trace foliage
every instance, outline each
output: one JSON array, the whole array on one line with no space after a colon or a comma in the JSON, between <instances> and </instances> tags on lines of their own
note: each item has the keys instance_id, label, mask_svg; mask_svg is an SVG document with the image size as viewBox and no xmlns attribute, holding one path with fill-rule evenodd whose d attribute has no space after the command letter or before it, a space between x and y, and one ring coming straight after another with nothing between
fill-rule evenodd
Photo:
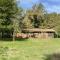
<instances>
[{"instance_id":1,"label":"foliage","mask_svg":"<svg viewBox=\"0 0 60 60\"><path fill-rule=\"evenodd\" d=\"M46 25L47 27L45 28L54 29L57 33L59 36L60 34L60 14L54 13L49 13L51 14L47 14Z\"/></svg>"},{"instance_id":2,"label":"foliage","mask_svg":"<svg viewBox=\"0 0 60 60\"><path fill-rule=\"evenodd\" d=\"M31 10L27 10L26 13L25 19L23 21L24 23L22 24L25 24L24 28L26 26L28 28L39 28L43 25L44 21L44 14L46 13L44 9L44 6L40 3L41 4L37 4L33 5L33 6ZM27 22L28 22L28 23L27 24Z\"/></svg>"},{"instance_id":3,"label":"foliage","mask_svg":"<svg viewBox=\"0 0 60 60\"><path fill-rule=\"evenodd\" d=\"M0 3L0 18L1 24L7 27L8 25L12 24L12 18L13 18L15 13L17 12L17 8L16 4L14 0L1 0Z\"/></svg>"},{"instance_id":4,"label":"foliage","mask_svg":"<svg viewBox=\"0 0 60 60\"><path fill-rule=\"evenodd\" d=\"M28 10L27 10L23 20L22 23L23 24L22 28L32 28L32 24L30 19L28 18L29 16L30 11Z\"/></svg>"},{"instance_id":5,"label":"foliage","mask_svg":"<svg viewBox=\"0 0 60 60\"><path fill-rule=\"evenodd\" d=\"M14 37L16 32L18 31L19 25L19 20L18 13L20 13L18 8L17 5L16 0L1 0L0 3L0 26L1 24L0 28L4 27L5 28L10 28L10 27L14 29L13 35L13 39L16 39ZM20 9L20 11L21 11L21 10Z\"/></svg>"}]
</instances>

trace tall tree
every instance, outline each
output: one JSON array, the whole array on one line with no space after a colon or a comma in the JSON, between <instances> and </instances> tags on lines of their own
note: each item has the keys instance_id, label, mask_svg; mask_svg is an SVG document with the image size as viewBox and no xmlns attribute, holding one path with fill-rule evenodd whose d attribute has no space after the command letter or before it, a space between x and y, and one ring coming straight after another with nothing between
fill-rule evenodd
<instances>
[{"instance_id":1,"label":"tall tree","mask_svg":"<svg viewBox=\"0 0 60 60\"><path fill-rule=\"evenodd\" d=\"M44 7L40 2L39 4L37 4L33 5L32 9L29 15L29 19L30 19L34 27L34 28L38 28L42 26L43 26L44 20L44 14L46 14Z\"/></svg>"},{"instance_id":2,"label":"tall tree","mask_svg":"<svg viewBox=\"0 0 60 60\"><path fill-rule=\"evenodd\" d=\"M16 24L15 23L18 20L16 19L17 13L18 13L18 7L17 7L16 0L0 0L0 21L1 21L1 25L4 26L6 28L8 27L10 28L10 27L13 27L14 30L14 32L13 32L13 40L15 39L15 31L16 31L15 26ZM9 25L12 25L12 26ZM10 27L9 27L10 26Z\"/></svg>"}]
</instances>

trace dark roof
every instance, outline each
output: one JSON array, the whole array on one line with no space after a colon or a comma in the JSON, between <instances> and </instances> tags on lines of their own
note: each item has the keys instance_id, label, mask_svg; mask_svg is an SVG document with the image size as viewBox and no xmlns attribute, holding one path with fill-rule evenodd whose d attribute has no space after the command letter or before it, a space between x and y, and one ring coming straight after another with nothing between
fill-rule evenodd
<instances>
[{"instance_id":1,"label":"dark roof","mask_svg":"<svg viewBox=\"0 0 60 60\"><path fill-rule=\"evenodd\" d=\"M55 30L51 29L38 29L34 28L36 29L23 29L22 32L55 32Z\"/></svg>"}]
</instances>

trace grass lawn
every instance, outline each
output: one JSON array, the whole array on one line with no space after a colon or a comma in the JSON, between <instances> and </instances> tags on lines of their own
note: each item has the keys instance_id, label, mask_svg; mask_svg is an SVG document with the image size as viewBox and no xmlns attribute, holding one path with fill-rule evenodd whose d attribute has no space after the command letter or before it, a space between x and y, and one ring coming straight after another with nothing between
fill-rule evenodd
<instances>
[{"instance_id":1,"label":"grass lawn","mask_svg":"<svg viewBox=\"0 0 60 60\"><path fill-rule=\"evenodd\" d=\"M45 60L46 56L46 55L56 53L60 53L60 39L55 38L57 39L37 39L31 38L29 39L28 39L24 41L14 41L16 42L8 41L0 41L0 56L0 60ZM1 49L2 47L5 49ZM1 52L2 52L2 53L1 54Z\"/></svg>"}]
</instances>

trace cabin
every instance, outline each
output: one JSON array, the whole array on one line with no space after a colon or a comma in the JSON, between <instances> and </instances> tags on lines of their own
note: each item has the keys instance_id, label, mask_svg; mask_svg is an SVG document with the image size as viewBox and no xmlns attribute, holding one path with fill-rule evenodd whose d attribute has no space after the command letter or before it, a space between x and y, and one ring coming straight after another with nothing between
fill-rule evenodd
<instances>
[{"instance_id":1,"label":"cabin","mask_svg":"<svg viewBox=\"0 0 60 60\"><path fill-rule=\"evenodd\" d=\"M39 38L54 38L55 30L51 29L24 29L23 28L22 33L26 34L30 37Z\"/></svg>"}]
</instances>

